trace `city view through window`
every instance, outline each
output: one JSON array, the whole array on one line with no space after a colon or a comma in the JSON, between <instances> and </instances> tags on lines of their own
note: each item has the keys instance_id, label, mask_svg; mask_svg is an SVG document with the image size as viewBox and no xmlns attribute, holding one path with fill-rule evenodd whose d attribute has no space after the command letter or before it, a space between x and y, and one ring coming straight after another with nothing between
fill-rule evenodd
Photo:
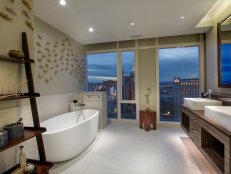
<instances>
[{"instance_id":1,"label":"city view through window","mask_svg":"<svg viewBox=\"0 0 231 174\"><path fill-rule=\"evenodd\" d=\"M231 84L231 71L230 73L231 65L231 50L230 52L231 48L231 44L222 44L222 59L221 66L222 64L221 71L222 69L221 73L221 77L222 75L221 80L222 80L221 83L224 84Z\"/></svg>"},{"instance_id":2,"label":"city view through window","mask_svg":"<svg viewBox=\"0 0 231 174\"><path fill-rule=\"evenodd\" d=\"M107 91L107 107L108 117L111 118L117 118L117 55L114 51L113 53L108 53L90 54L87 56L88 68L88 91Z\"/></svg>"},{"instance_id":3,"label":"city view through window","mask_svg":"<svg viewBox=\"0 0 231 174\"><path fill-rule=\"evenodd\" d=\"M160 95L160 121L171 121L176 122L180 121L180 107L183 102L183 97L199 97L199 47L195 47L173 48L167 48L159 49L159 63Z\"/></svg>"},{"instance_id":4,"label":"city view through window","mask_svg":"<svg viewBox=\"0 0 231 174\"><path fill-rule=\"evenodd\" d=\"M199 47L195 46L196 47L172 48L165 48L159 49L159 63L160 95L160 121L171 121L176 122L180 121L180 107L183 102L183 97L199 97ZM118 109L117 102L120 107L120 118L125 119L136 119L135 87L134 58L134 51L125 51L121 53L121 75L120 73L121 85L120 90L117 89L117 52L107 53L89 54L87 58L88 60L88 91L107 91L107 102L108 118L118 118ZM118 90L121 94L121 99L118 103Z\"/></svg>"},{"instance_id":5,"label":"city view through window","mask_svg":"<svg viewBox=\"0 0 231 174\"><path fill-rule=\"evenodd\" d=\"M118 100L118 91L122 91L121 92L120 111L120 115L122 119L136 119L136 104L134 103L135 97L135 86L134 61L135 63L134 56L134 51L122 51L121 54L121 89L119 90L117 88L117 80L118 82L117 73L117 55L115 52L109 53L89 54L87 58L88 60L88 91L107 91L107 102L108 118L118 118L118 108L117 104Z\"/></svg>"},{"instance_id":6,"label":"city view through window","mask_svg":"<svg viewBox=\"0 0 231 174\"><path fill-rule=\"evenodd\" d=\"M121 55L122 61L121 59L122 67L122 101L125 101L130 102L135 100L135 69L134 71L135 65L135 58L134 51L123 51ZM121 103L121 118L124 119L136 119L136 104L134 103Z\"/></svg>"}]
</instances>

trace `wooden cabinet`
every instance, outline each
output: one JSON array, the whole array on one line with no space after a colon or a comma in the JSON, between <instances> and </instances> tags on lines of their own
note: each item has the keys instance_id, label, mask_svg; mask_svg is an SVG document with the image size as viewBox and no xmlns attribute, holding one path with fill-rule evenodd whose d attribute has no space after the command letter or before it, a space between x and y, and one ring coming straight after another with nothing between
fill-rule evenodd
<instances>
[{"instance_id":1,"label":"wooden cabinet","mask_svg":"<svg viewBox=\"0 0 231 174\"><path fill-rule=\"evenodd\" d=\"M213 122L206 117L204 115L204 111L194 110L192 110L182 105L181 110L182 115L181 122L181 126L183 129L193 141L194 143L205 157L219 174L231 174L231 132L230 132L222 127Z\"/></svg>"},{"instance_id":2,"label":"wooden cabinet","mask_svg":"<svg viewBox=\"0 0 231 174\"><path fill-rule=\"evenodd\" d=\"M200 128L200 124L199 119L193 116L191 117L190 118L189 124L190 130L189 128L190 135L194 141L197 146L199 146L199 142Z\"/></svg>"},{"instance_id":3,"label":"wooden cabinet","mask_svg":"<svg viewBox=\"0 0 231 174\"><path fill-rule=\"evenodd\" d=\"M17 58L4 56L0 56L0 61L11 62L13 63L24 64L25 68L26 75L28 88L29 93L24 93L18 94L14 96L5 97L1 97L0 102L6 101L9 100L15 100L28 98L30 99L30 103L32 114L34 127L25 127L24 130L24 136L17 139L14 139L8 142L8 143L5 147L1 148L0 147L0 152L4 151L10 148L30 139L34 137L36 137L38 149L40 160L29 160L27 161L35 165L37 169L37 174L43 174L48 173L49 169L54 165L51 163L46 161L46 157L43 143L42 134L42 133L46 131L46 129L40 127L39 117L38 112L36 98L40 96L40 94L36 93L35 94L33 79L32 72L31 63L34 63L34 60L30 59L29 56L29 52L26 33L22 33L22 46L25 57L23 58ZM6 174L10 173L16 169L17 169L18 165L3 173Z\"/></svg>"},{"instance_id":4,"label":"wooden cabinet","mask_svg":"<svg viewBox=\"0 0 231 174\"><path fill-rule=\"evenodd\" d=\"M156 112L154 111L149 110L151 111L149 111L143 110L141 111L140 112L140 121L139 119L140 128L144 128L146 130L144 131L149 131L151 129L155 130L156 128Z\"/></svg>"}]
</instances>

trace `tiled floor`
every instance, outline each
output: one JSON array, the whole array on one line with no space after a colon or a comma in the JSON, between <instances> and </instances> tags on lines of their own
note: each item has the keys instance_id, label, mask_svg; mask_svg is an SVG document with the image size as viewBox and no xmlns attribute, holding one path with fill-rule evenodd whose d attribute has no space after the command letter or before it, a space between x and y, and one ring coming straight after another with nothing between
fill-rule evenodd
<instances>
[{"instance_id":1,"label":"tiled floor","mask_svg":"<svg viewBox=\"0 0 231 174\"><path fill-rule=\"evenodd\" d=\"M70 161L56 165L50 173L55 174L61 173L62 174L201 174L194 160L182 142L180 138L188 136L177 126L162 126L157 129L158 130L146 132L135 125L119 124L110 124L108 127L100 132L95 141L85 152L76 158Z\"/></svg>"}]
</instances>

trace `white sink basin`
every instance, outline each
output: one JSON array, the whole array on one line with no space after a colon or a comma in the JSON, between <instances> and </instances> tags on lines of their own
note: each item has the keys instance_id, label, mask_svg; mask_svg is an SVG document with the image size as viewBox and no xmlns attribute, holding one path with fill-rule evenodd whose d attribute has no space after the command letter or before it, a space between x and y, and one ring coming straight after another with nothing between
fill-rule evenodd
<instances>
[{"instance_id":1,"label":"white sink basin","mask_svg":"<svg viewBox=\"0 0 231 174\"><path fill-rule=\"evenodd\" d=\"M205 106L205 117L209 118L211 120L215 123L221 126L230 131L231 131L231 106Z\"/></svg>"},{"instance_id":2,"label":"white sink basin","mask_svg":"<svg viewBox=\"0 0 231 174\"><path fill-rule=\"evenodd\" d=\"M222 102L220 101L215 100L206 98L184 98L184 104L187 108L188 107L193 110L204 110L204 106L222 106Z\"/></svg>"}]
</instances>

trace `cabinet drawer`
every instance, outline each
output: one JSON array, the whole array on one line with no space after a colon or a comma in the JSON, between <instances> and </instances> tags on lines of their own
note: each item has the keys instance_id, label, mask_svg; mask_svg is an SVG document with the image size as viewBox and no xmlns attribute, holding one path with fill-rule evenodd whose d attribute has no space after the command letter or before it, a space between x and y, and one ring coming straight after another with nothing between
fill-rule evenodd
<instances>
[{"instance_id":1,"label":"cabinet drawer","mask_svg":"<svg viewBox=\"0 0 231 174\"><path fill-rule=\"evenodd\" d=\"M200 135L199 137L200 133L199 130L190 128L190 135L195 142L199 143L199 139Z\"/></svg>"}]
</instances>

